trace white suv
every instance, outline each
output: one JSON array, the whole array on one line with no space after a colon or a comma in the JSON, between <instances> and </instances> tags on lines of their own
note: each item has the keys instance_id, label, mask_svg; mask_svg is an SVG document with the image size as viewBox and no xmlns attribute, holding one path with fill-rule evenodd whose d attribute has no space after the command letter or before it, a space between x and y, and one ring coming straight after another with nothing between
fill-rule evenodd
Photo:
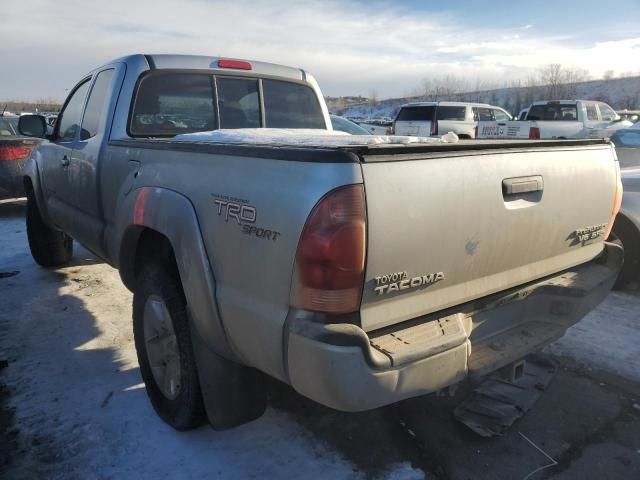
<instances>
[{"instance_id":1,"label":"white suv","mask_svg":"<svg viewBox=\"0 0 640 480\"><path fill-rule=\"evenodd\" d=\"M501 108L487 104L460 102L440 101L442 102L423 102L406 104L401 107L393 122L393 134L397 135L420 136L429 136L445 134L451 131L461 138L475 138L475 127L479 121L511 121L511 115Z\"/></svg>"}]
</instances>

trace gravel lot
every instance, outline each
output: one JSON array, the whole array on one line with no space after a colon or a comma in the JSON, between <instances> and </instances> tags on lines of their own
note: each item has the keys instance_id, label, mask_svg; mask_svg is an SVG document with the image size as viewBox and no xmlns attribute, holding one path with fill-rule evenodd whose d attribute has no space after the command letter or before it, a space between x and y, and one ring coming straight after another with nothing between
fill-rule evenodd
<instances>
[{"instance_id":1,"label":"gravel lot","mask_svg":"<svg viewBox=\"0 0 640 480\"><path fill-rule=\"evenodd\" d=\"M47 271L34 264L28 251L24 225L24 201L0 201L0 477L10 479L53 478L109 479L114 478L371 478L530 479L640 478L640 295L637 291L611 294L603 304L547 350L561 364L558 373L538 403L503 436L484 440L453 420L451 411L466 393L463 387L455 397L426 396L361 414L343 414L315 404L277 382L269 382L269 408L263 418L231 431L215 432L207 427L188 433L177 433L158 420L148 401L140 377L133 344L131 324L131 294L121 285L118 273L76 245L76 253L69 267ZM556 465L529 475L553 461Z\"/></svg>"}]
</instances>

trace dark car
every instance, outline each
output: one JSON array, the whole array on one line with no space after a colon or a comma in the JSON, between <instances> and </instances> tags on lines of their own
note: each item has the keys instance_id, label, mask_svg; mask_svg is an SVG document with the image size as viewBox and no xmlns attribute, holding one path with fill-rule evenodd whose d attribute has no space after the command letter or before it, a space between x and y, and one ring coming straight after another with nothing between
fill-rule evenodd
<instances>
[{"instance_id":1,"label":"dark car","mask_svg":"<svg viewBox=\"0 0 640 480\"><path fill-rule=\"evenodd\" d=\"M362 127L355 123L345 118L333 115L330 115L332 126L334 130L341 131L354 135L371 135L371 133Z\"/></svg>"},{"instance_id":2,"label":"dark car","mask_svg":"<svg viewBox=\"0 0 640 480\"><path fill-rule=\"evenodd\" d=\"M22 136L18 132L18 116L0 116L0 199L8 198L21 197L25 195L23 181L23 172L24 166L29 157L34 146L38 144L39 140Z\"/></svg>"}]
</instances>

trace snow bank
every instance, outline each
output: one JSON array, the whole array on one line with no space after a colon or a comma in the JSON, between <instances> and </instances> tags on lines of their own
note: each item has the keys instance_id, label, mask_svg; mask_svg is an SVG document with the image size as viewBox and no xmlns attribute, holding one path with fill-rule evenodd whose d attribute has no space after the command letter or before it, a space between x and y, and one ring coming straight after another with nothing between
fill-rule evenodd
<instances>
[{"instance_id":1,"label":"snow bank","mask_svg":"<svg viewBox=\"0 0 640 480\"><path fill-rule=\"evenodd\" d=\"M179 135L173 139L180 141L224 143L267 145L284 145L303 146L336 147L354 145L401 144L424 143L456 143L459 139L452 131L439 138L399 136L351 135L344 132L315 129L287 129L253 128L251 129L222 129L210 131Z\"/></svg>"}]
</instances>

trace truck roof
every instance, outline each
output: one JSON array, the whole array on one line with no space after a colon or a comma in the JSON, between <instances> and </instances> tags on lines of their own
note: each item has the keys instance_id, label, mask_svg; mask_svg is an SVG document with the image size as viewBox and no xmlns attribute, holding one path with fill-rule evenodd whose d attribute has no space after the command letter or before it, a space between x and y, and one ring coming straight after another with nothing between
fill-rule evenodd
<instances>
[{"instance_id":1,"label":"truck roof","mask_svg":"<svg viewBox=\"0 0 640 480\"><path fill-rule=\"evenodd\" d=\"M239 60L250 64L251 72L260 75L265 75L274 76L296 80L305 80L308 74L302 69L259 61L242 59L237 59L232 57L170 54L133 54L113 60L107 64L117 63L136 64L143 60L148 64L150 69L187 69L220 71L229 72L230 68L221 68L217 65L220 60Z\"/></svg>"},{"instance_id":2,"label":"truck roof","mask_svg":"<svg viewBox=\"0 0 640 480\"><path fill-rule=\"evenodd\" d=\"M444 101L430 101L428 102L412 102L402 105L401 108L405 107L424 106L434 106L438 105L445 106L466 106L485 107L489 107L493 108L497 106L484 103L468 102Z\"/></svg>"},{"instance_id":3,"label":"truck roof","mask_svg":"<svg viewBox=\"0 0 640 480\"><path fill-rule=\"evenodd\" d=\"M579 102L586 104L606 103L601 101L589 100L567 99L562 100L552 100L536 101L531 104L532 106L535 105L561 104L572 104L570 105L576 104Z\"/></svg>"}]
</instances>

